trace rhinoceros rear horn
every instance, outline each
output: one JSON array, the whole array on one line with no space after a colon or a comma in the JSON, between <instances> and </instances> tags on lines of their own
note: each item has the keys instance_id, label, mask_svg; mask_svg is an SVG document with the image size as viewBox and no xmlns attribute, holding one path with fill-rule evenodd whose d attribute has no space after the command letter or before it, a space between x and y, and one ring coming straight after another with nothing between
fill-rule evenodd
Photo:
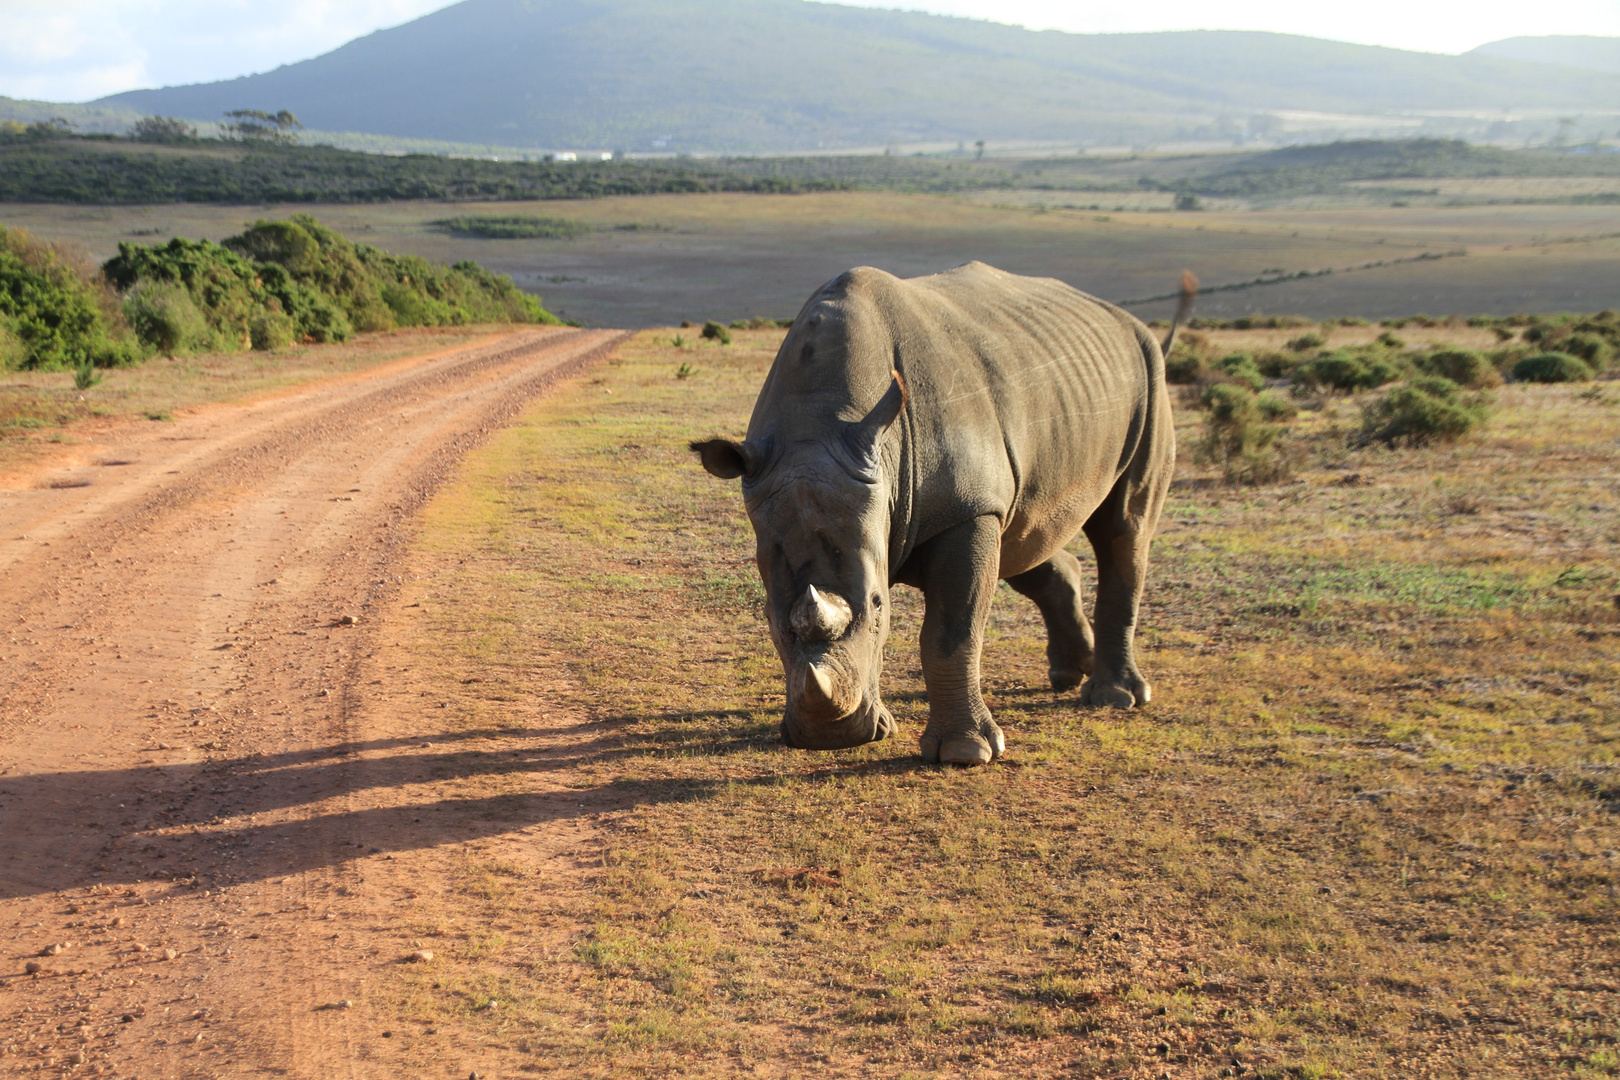
<instances>
[{"instance_id":1,"label":"rhinoceros rear horn","mask_svg":"<svg viewBox=\"0 0 1620 1080\"><path fill-rule=\"evenodd\" d=\"M705 441L694 441L689 444L689 448L700 455L701 462L706 471L719 478L728 480L752 474L757 470L761 456L757 448L746 442L741 443L730 440L717 438Z\"/></svg>"},{"instance_id":2,"label":"rhinoceros rear horn","mask_svg":"<svg viewBox=\"0 0 1620 1080\"><path fill-rule=\"evenodd\" d=\"M891 372L891 382L885 394L862 420L848 424L845 431L845 441L864 471L876 475L878 441L902 412L908 400L908 393L904 379L897 370Z\"/></svg>"}]
</instances>

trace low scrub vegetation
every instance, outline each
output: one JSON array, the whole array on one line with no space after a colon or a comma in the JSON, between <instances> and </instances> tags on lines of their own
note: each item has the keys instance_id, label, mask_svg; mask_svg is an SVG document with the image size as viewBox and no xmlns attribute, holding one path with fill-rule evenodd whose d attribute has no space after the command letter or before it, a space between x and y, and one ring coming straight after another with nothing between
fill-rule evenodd
<instances>
[{"instance_id":1,"label":"low scrub vegetation","mask_svg":"<svg viewBox=\"0 0 1620 1080\"><path fill-rule=\"evenodd\" d=\"M570 219L516 215L502 216L460 216L433 222L435 226L452 233L490 239L572 239L594 231L591 225Z\"/></svg>"},{"instance_id":2,"label":"low scrub vegetation","mask_svg":"<svg viewBox=\"0 0 1620 1080\"><path fill-rule=\"evenodd\" d=\"M1388 446L1423 446L1431 442L1455 440L1477 428L1487 419L1491 400L1484 393L1464 394L1456 382L1439 375L1423 375L1409 379L1366 407L1361 435L1364 440L1381 442Z\"/></svg>"},{"instance_id":3,"label":"low scrub vegetation","mask_svg":"<svg viewBox=\"0 0 1620 1080\"><path fill-rule=\"evenodd\" d=\"M1317 326L1287 317L1252 316L1231 320L1193 320L1201 327L1184 333L1166 360L1166 381L1181 388L1181 404L1203 412L1202 431L1192 448L1194 461L1213 468L1222 481L1246 486L1289 480L1310 455L1340 453L1347 447L1376 445L1399 450L1458 440L1477 432L1490 420L1496 402L1491 392L1508 381L1523 383L1583 382L1608 372L1620 341L1620 320L1612 310L1595 313L1440 320L1423 315L1385 321L1374 338L1327 347L1330 328L1366 326L1365 320L1331 320ZM1479 329L1494 330L1498 347L1482 349L1447 343L1446 327L1477 342ZM1254 347L1255 331L1302 330L1277 347ZM1338 403L1346 400L1360 411L1360 423L1347 428L1320 419L1338 415ZM1410 342L1394 331L1415 328L1425 340ZM1223 343L1235 341L1247 346L1238 352Z\"/></svg>"},{"instance_id":4,"label":"low scrub vegetation","mask_svg":"<svg viewBox=\"0 0 1620 1080\"><path fill-rule=\"evenodd\" d=\"M220 244L176 238L157 247L125 242L99 272L19 230L0 229L0 366L16 369L73 369L129 365L155 352L167 355L273 349L300 342L341 342L358 332L420 326L452 326L496 322L551 323L557 319L505 277L466 261L448 267L352 242L307 215L284 221L260 221Z\"/></svg>"},{"instance_id":5,"label":"low scrub vegetation","mask_svg":"<svg viewBox=\"0 0 1620 1080\"><path fill-rule=\"evenodd\" d=\"M487 201L596 198L619 195L714 192L788 193L847 189L853 185L835 177L760 175L762 170L725 170L711 164L632 161L559 163L474 160L427 155L384 156L319 146L282 145L262 139L245 142L187 139L164 153L109 137L70 137L66 130L43 136L30 129L11 137L0 136L0 201L113 205L174 202L273 203L364 203L395 200Z\"/></svg>"},{"instance_id":6,"label":"low scrub vegetation","mask_svg":"<svg viewBox=\"0 0 1620 1080\"><path fill-rule=\"evenodd\" d=\"M1593 376L1592 369L1581 359L1563 352L1545 352L1526 357L1513 365L1512 372L1514 379L1521 381L1544 383L1579 382L1589 381Z\"/></svg>"}]
</instances>

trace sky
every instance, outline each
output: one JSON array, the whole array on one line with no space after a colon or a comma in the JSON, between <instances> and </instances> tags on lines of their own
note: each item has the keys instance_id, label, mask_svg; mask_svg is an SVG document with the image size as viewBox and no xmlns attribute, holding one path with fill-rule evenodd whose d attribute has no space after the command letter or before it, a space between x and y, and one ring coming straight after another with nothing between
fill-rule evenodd
<instances>
[{"instance_id":1,"label":"sky","mask_svg":"<svg viewBox=\"0 0 1620 1080\"><path fill-rule=\"evenodd\" d=\"M0 96L75 103L131 89L224 79L262 71L324 53L373 30L400 24L447 5L445 0L0 0ZM1360 0L1351 4L1287 0L1153 0L1125 3L1115 0L843 0L870 7L898 7L1019 24L1030 28L1099 33L1197 29L1265 30L1439 53L1457 53L1503 37L1554 34L1620 35L1620 0Z\"/></svg>"}]
</instances>

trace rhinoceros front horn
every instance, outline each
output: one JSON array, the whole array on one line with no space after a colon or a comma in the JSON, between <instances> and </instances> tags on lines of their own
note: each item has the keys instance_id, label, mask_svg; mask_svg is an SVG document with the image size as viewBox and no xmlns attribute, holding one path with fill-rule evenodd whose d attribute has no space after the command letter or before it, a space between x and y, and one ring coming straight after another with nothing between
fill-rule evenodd
<instances>
[{"instance_id":1,"label":"rhinoceros front horn","mask_svg":"<svg viewBox=\"0 0 1620 1080\"><path fill-rule=\"evenodd\" d=\"M804 705L809 712L818 713L834 705L834 686L828 674L819 666L813 663L807 666L804 690Z\"/></svg>"},{"instance_id":2,"label":"rhinoceros front horn","mask_svg":"<svg viewBox=\"0 0 1620 1080\"><path fill-rule=\"evenodd\" d=\"M849 603L836 594L819 591L811 584L802 598L794 607L790 615L791 626L801 639L809 641L832 641L842 636L853 618Z\"/></svg>"}]
</instances>

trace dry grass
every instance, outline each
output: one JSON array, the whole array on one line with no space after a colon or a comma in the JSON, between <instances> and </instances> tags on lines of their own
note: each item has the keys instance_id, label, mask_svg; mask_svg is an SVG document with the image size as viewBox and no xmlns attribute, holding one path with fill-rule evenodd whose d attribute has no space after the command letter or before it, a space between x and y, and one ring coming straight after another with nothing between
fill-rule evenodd
<instances>
[{"instance_id":1,"label":"dry grass","mask_svg":"<svg viewBox=\"0 0 1620 1080\"><path fill-rule=\"evenodd\" d=\"M1558 1077L1620 1074L1620 938L1616 932L1620 714L1616 558L1620 553L1620 403L1563 387L1510 387L1483 437L1426 451L1330 450L1323 417L1311 468L1294 485L1236 494L1184 477L1168 508L1142 630L1154 705L1134 713L1085 710L1046 689L1039 621L1029 604L1003 590L985 659L990 701L1008 735L1009 757L972 772L922 766L914 746L926 708L915 655L919 603L901 589L883 688L903 728L897 741L830 755L784 750L775 736L781 678L757 614L750 536L735 487L710 480L682 447L689 436L739 432L780 334L742 331L735 346L670 347L667 334L642 334L609 365L537 405L472 459L431 509L422 535L422 627L407 643L467 729L521 731L551 712L595 719L563 773L604 823L606 847L588 852L593 890L562 905L507 843L500 859L469 850L432 932L454 946L435 970L404 966L385 990L402 1018L457 1026L512 1068L538 1074L1207 1077ZM494 762L469 790L523 799L524 777Z\"/></svg>"}]
</instances>

